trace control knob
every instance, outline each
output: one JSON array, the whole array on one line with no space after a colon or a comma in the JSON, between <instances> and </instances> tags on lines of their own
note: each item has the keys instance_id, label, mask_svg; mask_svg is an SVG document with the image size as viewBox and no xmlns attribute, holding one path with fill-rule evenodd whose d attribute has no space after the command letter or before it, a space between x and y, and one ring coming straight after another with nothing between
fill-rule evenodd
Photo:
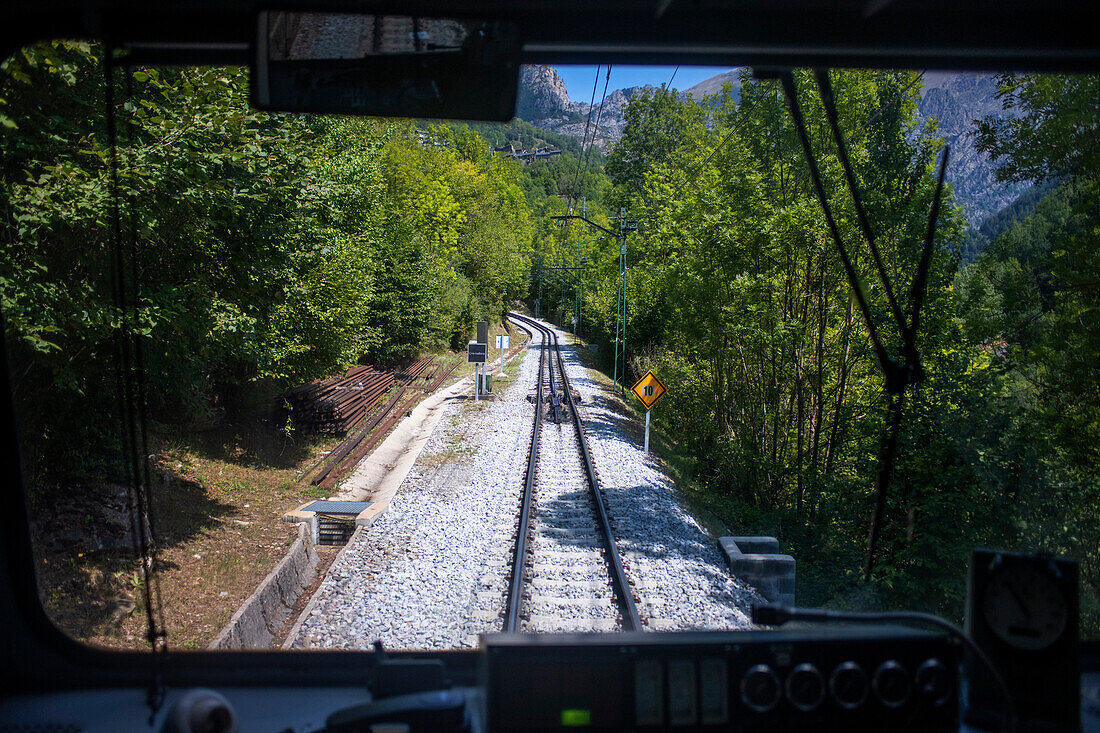
<instances>
[{"instance_id":1,"label":"control knob","mask_svg":"<svg viewBox=\"0 0 1100 733\"><path fill-rule=\"evenodd\" d=\"M803 663L796 666L789 675L786 682L787 696L793 706L802 711L811 711L820 705L825 698L826 690L824 679L816 667L809 663Z\"/></svg>"},{"instance_id":2,"label":"control knob","mask_svg":"<svg viewBox=\"0 0 1100 733\"><path fill-rule=\"evenodd\" d=\"M876 671L872 683L874 691L880 702L888 708L898 708L905 704L909 698L911 690L911 682L908 674L902 665L893 659L880 664Z\"/></svg>"},{"instance_id":3,"label":"control knob","mask_svg":"<svg viewBox=\"0 0 1100 733\"><path fill-rule=\"evenodd\" d=\"M833 700L844 709L853 710L861 706L866 700L870 692L867 676L861 667L855 661L847 661L837 666L830 676L829 686Z\"/></svg>"},{"instance_id":4,"label":"control knob","mask_svg":"<svg viewBox=\"0 0 1100 733\"><path fill-rule=\"evenodd\" d=\"M942 706L949 700L953 692L953 679L948 669L939 659L931 658L922 663L918 668L915 677L916 688L920 696L936 707Z\"/></svg>"},{"instance_id":5,"label":"control knob","mask_svg":"<svg viewBox=\"0 0 1100 733\"><path fill-rule=\"evenodd\" d=\"M778 703L782 694L782 687L778 677L771 667L765 664L758 664L749 669L741 680L741 699L746 706L755 711L763 713L772 710Z\"/></svg>"}]
</instances>

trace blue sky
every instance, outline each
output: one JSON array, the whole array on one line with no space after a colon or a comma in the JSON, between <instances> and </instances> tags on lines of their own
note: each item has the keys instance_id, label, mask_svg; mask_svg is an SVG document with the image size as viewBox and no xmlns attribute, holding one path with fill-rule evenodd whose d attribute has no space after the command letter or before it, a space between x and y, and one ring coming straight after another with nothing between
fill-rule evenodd
<instances>
[{"instance_id":1,"label":"blue sky","mask_svg":"<svg viewBox=\"0 0 1100 733\"><path fill-rule=\"evenodd\" d=\"M609 93L616 89L649 84L656 86L668 83L677 67L673 66L621 66L615 65L612 69L607 89ZM565 83L570 99L575 102L589 102L592 98L592 91L597 69L596 65L554 65ZM678 89L686 89L701 81L724 71L728 71L730 67L713 67L681 66L676 72L671 86ZM603 90L607 67L600 68L598 86L596 90L596 102L600 100Z\"/></svg>"}]
</instances>

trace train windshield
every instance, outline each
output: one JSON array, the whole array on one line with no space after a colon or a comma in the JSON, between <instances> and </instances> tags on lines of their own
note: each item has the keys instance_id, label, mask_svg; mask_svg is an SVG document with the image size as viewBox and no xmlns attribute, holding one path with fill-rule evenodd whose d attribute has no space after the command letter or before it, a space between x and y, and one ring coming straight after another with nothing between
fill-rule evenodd
<instances>
[{"instance_id":1,"label":"train windshield","mask_svg":"<svg viewBox=\"0 0 1100 733\"><path fill-rule=\"evenodd\" d=\"M59 630L92 647L198 649L474 648L483 633L751 628L751 604L773 602L851 610L923 610L962 622L969 551L978 546L1070 556L1079 563L1081 637L1100 633L1100 338L1097 233L1100 229L1100 78L1084 76L832 69L763 76L741 67L522 66L513 121L493 123L262 112L250 106L248 69L127 67L95 43L58 41L26 47L0 66L1 223L0 288L8 369L41 605ZM423 41L396 19L389 31Z\"/></svg>"}]
</instances>

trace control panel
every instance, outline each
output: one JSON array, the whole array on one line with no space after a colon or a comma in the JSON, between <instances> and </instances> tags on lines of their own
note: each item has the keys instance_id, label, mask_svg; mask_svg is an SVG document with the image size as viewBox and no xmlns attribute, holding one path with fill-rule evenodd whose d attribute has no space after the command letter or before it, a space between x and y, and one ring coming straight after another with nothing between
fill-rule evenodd
<instances>
[{"instance_id":1,"label":"control panel","mask_svg":"<svg viewBox=\"0 0 1100 733\"><path fill-rule=\"evenodd\" d=\"M582 727L593 730L642 730L697 729L752 731L803 730L826 731L958 731L960 649L945 635L895 627L863 628L816 628L811 635L792 630L701 633L536 636L494 635L483 639L487 724L491 731L526 731Z\"/></svg>"}]
</instances>

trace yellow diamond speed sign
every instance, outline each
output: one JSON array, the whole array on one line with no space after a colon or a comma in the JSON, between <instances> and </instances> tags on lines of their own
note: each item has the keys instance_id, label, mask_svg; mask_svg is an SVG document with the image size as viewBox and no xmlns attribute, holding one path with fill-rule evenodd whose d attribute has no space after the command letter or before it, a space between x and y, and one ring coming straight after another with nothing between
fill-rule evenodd
<instances>
[{"instance_id":1,"label":"yellow diamond speed sign","mask_svg":"<svg viewBox=\"0 0 1100 733\"><path fill-rule=\"evenodd\" d=\"M649 370L643 377L636 382L632 388L632 392L641 400L648 410L664 395L667 390L657 377Z\"/></svg>"}]
</instances>

